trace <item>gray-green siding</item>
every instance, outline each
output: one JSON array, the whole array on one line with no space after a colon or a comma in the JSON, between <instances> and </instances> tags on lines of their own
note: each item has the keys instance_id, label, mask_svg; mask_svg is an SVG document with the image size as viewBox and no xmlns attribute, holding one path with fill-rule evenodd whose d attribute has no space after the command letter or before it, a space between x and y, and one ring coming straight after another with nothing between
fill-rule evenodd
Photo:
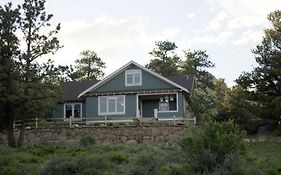
<instances>
[{"instance_id":1,"label":"gray-green siding","mask_svg":"<svg viewBox=\"0 0 281 175\"><path fill-rule=\"evenodd\" d=\"M125 114L123 115L107 115L107 117L112 117L110 118L119 117L127 117L132 118L136 117L136 107L137 103L136 101L137 95L126 95L125 98ZM105 116L103 115L99 115L98 112L98 97L86 97L86 118L102 118ZM159 118L170 118L174 116L179 117L183 117L185 116L184 111L184 103L183 101L185 100L183 95L180 91L178 94L178 111L176 112L159 112L158 115ZM156 106L154 107L149 107L152 111L150 114L154 114L153 113L153 108L156 108ZM150 116L153 117L153 116L154 115ZM145 113L144 116L146 115Z\"/></svg>"},{"instance_id":2,"label":"gray-green siding","mask_svg":"<svg viewBox=\"0 0 281 175\"><path fill-rule=\"evenodd\" d=\"M121 73L101 86L94 90L96 92L105 92L110 91L108 92L117 91L126 91L133 90L160 89L172 89L177 88L172 85L147 72L142 70L142 85L140 86L125 86L125 71ZM131 69L134 69L134 67L131 67Z\"/></svg>"},{"instance_id":3,"label":"gray-green siding","mask_svg":"<svg viewBox=\"0 0 281 175\"><path fill-rule=\"evenodd\" d=\"M64 118L64 104L56 104L52 111L52 118Z\"/></svg>"}]
</instances>

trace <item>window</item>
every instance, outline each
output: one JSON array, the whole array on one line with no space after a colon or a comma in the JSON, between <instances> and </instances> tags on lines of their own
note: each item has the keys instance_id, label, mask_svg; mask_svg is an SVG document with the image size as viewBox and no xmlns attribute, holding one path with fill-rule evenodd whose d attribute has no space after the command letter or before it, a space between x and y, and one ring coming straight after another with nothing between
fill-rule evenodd
<instances>
[{"instance_id":1,"label":"window","mask_svg":"<svg viewBox=\"0 0 281 175\"><path fill-rule=\"evenodd\" d=\"M69 119L71 115L74 119L81 119L82 117L82 104L80 103L67 103L69 104L65 104L64 113L65 119Z\"/></svg>"},{"instance_id":2,"label":"window","mask_svg":"<svg viewBox=\"0 0 281 175\"><path fill-rule=\"evenodd\" d=\"M142 84L142 79L141 70L127 70L125 73L125 86L141 86Z\"/></svg>"},{"instance_id":3,"label":"window","mask_svg":"<svg viewBox=\"0 0 281 175\"><path fill-rule=\"evenodd\" d=\"M161 96L159 102L159 110L160 112L164 112L173 111L171 112L177 111L177 95L175 94L166 94L168 95Z\"/></svg>"},{"instance_id":4,"label":"window","mask_svg":"<svg viewBox=\"0 0 281 175\"><path fill-rule=\"evenodd\" d=\"M104 96L98 97L99 111L99 115L112 115L125 114L125 97L124 95L120 95L118 96Z\"/></svg>"},{"instance_id":5,"label":"window","mask_svg":"<svg viewBox=\"0 0 281 175\"><path fill-rule=\"evenodd\" d=\"M160 102L159 105L159 111L169 111L169 103L167 102Z\"/></svg>"}]
</instances>

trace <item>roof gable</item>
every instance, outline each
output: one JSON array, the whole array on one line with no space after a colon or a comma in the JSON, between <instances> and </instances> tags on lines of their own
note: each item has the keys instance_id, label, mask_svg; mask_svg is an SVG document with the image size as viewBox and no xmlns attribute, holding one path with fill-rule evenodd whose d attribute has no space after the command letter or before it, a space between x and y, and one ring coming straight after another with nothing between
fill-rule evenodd
<instances>
[{"instance_id":1,"label":"roof gable","mask_svg":"<svg viewBox=\"0 0 281 175\"><path fill-rule=\"evenodd\" d=\"M152 75L166 83L174 87L179 88L183 90L188 93L189 93L189 90L184 87L183 86L172 81L167 78L164 77L144 67L133 61L130 61L130 62L120 68L111 74L109 75L99 82L88 88L79 94L78 98L86 94L87 92L96 90L97 89L114 78L122 73L131 66L136 67L144 71L144 72Z\"/></svg>"}]
</instances>

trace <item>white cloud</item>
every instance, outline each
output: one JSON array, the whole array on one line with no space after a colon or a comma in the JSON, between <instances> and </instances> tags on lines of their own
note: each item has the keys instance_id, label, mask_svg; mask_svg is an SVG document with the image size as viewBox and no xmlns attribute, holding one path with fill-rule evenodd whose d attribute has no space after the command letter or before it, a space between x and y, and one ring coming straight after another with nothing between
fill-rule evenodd
<instances>
[{"instance_id":1,"label":"white cloud","mask_svg":"<svg viewBox=\"0 0 281 175\"><path fill-rule=\"evenodd\" d=\"M261 41L263 34L263 32L262 31L258 31L248 30L243 33L242 34L239 38L240 39L232 40L231 42L232 44L237 45L241 45L245 44L252 43L256 45L257 44Z\"/></svg>"},{"instance_id":2,"label":"white cloud","mask_svg":"<svg viewBox=\"0 0 281 175\"><path fill-rule=\"evenodd\" d=\"M57 64L65 65L73 64L74 60L78 58L81 51L87 49L96 51L99 56L106 62L106 68L105 72L108 73L121 66L132 59L131 55L139 56L139 53L148 53L154 47L155 41L164 40L169 40L176 36L180 32L180 28L165 28L154 34L148 33L147 30L150 19L151 18L142 16L138 17L120 18L115 18L105 15L101 15L90 22L78 20L76 21L62 22L62 28L59 34L59 39L64 47L57 52L55 59ZM147 62L149 58L142 58L139 61L141 64ZM137 48L139 50L133 50Z\"/></svg>"},{"instance_id":3,"label":"white cloud","mask_svg":"<svg viewBox=\"0 0 281 175\"><path fill-rule=\"evenodd\" d=\"M264 16L258 16L244 15L240 15L242 16L238 16L230 20L229 21L227 24L228 29L235 29L243 27L250 27L254 26L263 25L265 22L266 21L266 17Z\"/></svg>"},{"instance_id":4,"label":"white cloud","mask_svg":"<svg viewBox=\"0 0 281 175\"><path fill-rule=\"evenodd\" d=\"M227 25L228 29L236 29L244 27L252 27L256 26L261 25L265 26L267 22L266 17L269 13L281 7L281 1L279 0L226 0L208 0L208 1L211 5L212 6L218 8L222 10L226 13L230 15L230 17L229 21Z\"/></svg>"},{"instance_id":5,"label":"white cloud","mask_svg":"<svg viewBox=\"0 0 281 175\"><path fill-rule=\"evenodd\" d=\"M195 17L195 13L191 12L190 13L186 13L185 16L189 19L193 19Z\"/></svg>"},{"instance_id":6,"label":"white cloud","mask_svg":"<svg viewBox=\"0 0 281 175\"><path fill-rule=\"evenodd\" d=\"M225 31L227 32L222 32L216 35L211 35L199 36L192 38L189 39L187 38L182 39L179 43L179 46L182 48L191 48L195 46L199 46L205 44L211 45L215 45L219 46L227 42L233 35L233 33L229 31Z\"/></svg>"},{"instance_id":7,"label":"white cloud","mask_svg":"<svg viewBox=\"0 0 281 175\"><path fill-rule=\"evenodd\" d=\"M226 14L228 13L222 12L221 12L217 14L208 24L206 28L209 31L216 31L220 29L222 25L222 22L230 16Z\"/></svg>"}]
</instances>

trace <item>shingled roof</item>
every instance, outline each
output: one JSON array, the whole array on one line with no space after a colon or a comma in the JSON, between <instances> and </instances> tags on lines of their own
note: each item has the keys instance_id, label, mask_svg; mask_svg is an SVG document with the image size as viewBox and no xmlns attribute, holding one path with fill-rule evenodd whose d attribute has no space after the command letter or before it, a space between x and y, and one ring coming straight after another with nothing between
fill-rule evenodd
<instances>
[{"instance_id":1,"label":"shingled roof","mask_svg":"<svg viewBox=\"0 0 281 175\"><path fill-rule=\"evenodd\" d=\"M78 95L84 90L88 88L94 84L98 82L99 81L93 80L84 80L82 81L74 81L66 82L62 83L63 99L68 102L73 101L83 101L83 98L78 98Z\"/></svg>"},{"instance_id":2,"label":"shingled roof","mask_svg":"<svg viewBox=\"0 0 281 175\"><path fill-rule=\"evenodd\" d=\"M184 87L185 88L191 93L193 92L195 80L195 77L191 75L190 76L184 75L181 75L177 76L167 76L166 78Z\"/></svg>"},{"instance_id":3,"label":"shingled roof","mask_svg":"<svg viewBox=\"0 0 281 175\"><path fill-rule=\"evenodd\" d=\"M64 98L63 98L65 102L83 101L84 99L83 97L79 98L78 97L78 96L81 92L97 83L99 81L93 80L86 80L82 81L76 81L66 82L62 83L62 89ZM195 77L193 76L168 76L166 78L175 83L176 83L185 88L191 93L192 93L194 84Z\"/></svg>"}]
</instances>

